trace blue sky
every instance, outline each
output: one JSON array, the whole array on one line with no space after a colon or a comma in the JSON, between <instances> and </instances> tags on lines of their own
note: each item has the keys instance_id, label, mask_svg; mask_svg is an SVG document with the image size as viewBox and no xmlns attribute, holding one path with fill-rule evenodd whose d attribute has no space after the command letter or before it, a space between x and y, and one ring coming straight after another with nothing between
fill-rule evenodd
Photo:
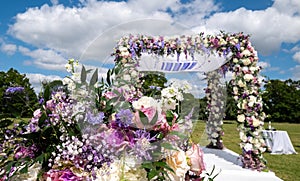
<instances>
[{"instance_id":1,"label":"blue sky","mask_svg":"<svg viewBox=\"0 0 300 181\"><path fill-rule=\"evenodd\" d=\"M261 74L271 79L289 79L300 80L300 0L190 0L186 1L166 0L154 0L148 1L140 0L118 1L74 0L9 0L11 1L0 1L0 71L6 71L10 68L14 68L29 78L36 91L40 90L40 81L47 80L60 79L67 75L64 65L69 58L79 59L90 68L101 67L100 72L104 74L111 61L108 57L119 36L126 33L138 33L163 34L170 35L185 31L198 33L203 31L209 34L223 30L229 32L243 32L251 35L251 42L258 52L260 64L264 69Z\"/></svg>"}]
</instances>

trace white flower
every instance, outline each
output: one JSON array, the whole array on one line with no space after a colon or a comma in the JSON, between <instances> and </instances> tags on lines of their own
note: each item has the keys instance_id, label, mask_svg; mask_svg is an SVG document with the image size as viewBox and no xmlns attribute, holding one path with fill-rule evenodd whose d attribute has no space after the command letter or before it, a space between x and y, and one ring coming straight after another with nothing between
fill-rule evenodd
<instances>
[{"instance_id":1,"label":"white flower","mask_svg":"<svg viewBox=\"0 0 300 181\"><path fill-rule=\"evenodd\" d=\"M239 135L240 135L240 139L244 142L248 141L247 140L247 136L243 133L245 132L240 132Z\"/></svg>"},{"instance_id":2,"label":"white flower","mask_svg":"<svg viewBox=\"0 0 300 181\"><path fill-rule=\"evenodd\" d=\"M237 118L238 122L239 122L243 123L245 120L245 115L243 114L241 114L237 116Z\"/></svg>"},{"instance_id":3,"label":"white flower","mask_svg":"<svg viewBox=\"0 0 300 181\"><path fill-rule=\"evenodd\" d=\"M245 74L244 77L245 81L247 81L247 82L253 79L254 78L252 74Z\"/></svg>"},{"instance_id":4,"label":"white flower","mask_svg":"<svg viewBox=\"0 0 300 181\"><path fill-rule=\"evenodd\" d=\"M243 64L247 66L247 65L251 64L251 60L249 58L246 58L242 59Z\"/></svg>"},{"instance_id":5,"label":"white flower","mask_svg":"<svg viewBox=\"0 0 300 181\"><path fill-rule=\"evenodd\" d=\"M219 134L215 132L210 135L214 138L216 138L220 135Z\"/></svg>"},{"instance_id":6,"label":"white flower","mask_svg":"<svg viewBox=\"0 0 300 181\"><path fill-rule=\"evenodd\" d=\"M179 149L179 150L174 152L169 156L166 159L166 163L172 168L175 173L176 174L169 172L168 171L168 175L173 179L171 180L182 180L185 178L185 174L190 168L187 163L185 152L183 150Z\"/></svg>"},{"instance_id":7,"label":"white flower","mask_svg":"<svg viewBox=\"0 0 300 181\"><path fill-rule=\"evenodd\" d=\"M67 63L65 66L65 67L67 71L67 72L71 72L72 71L72 67L71 64Z\"/></svg>"},{"instance_id":8,"label":"white flower","mask_svg":"<svg viewBox=\"0 0 300 181\"><path fill-rule=\"evenodd\" d=\"M134 109L139 110L143 107L143 108L158 107L158 103L155 99L151 97L144 96L142 97L136 101L135 100L132 104Z\"/></svg>"},{"instance_id":9,"label":"white flower","mask_svg":"<svg viewBox=\"0 0 300 181\"><path fill-rule=\"evenodd\" d=\"M246 143L244 147L244 148L246 152L254 150L253 149L253 145L249 143Z\"/></svg>"},{"instance_id":10,"label":"white flower","mask_svg":"<svg viewBox=\"0 0 300 181\"><path fill-rule=\"evenodd\" d=\"M260 120L255 118L254 116L250 117L252 118L252 124L254 127L258 127L260 124Z\"/></svg>"},{"instance_id":11,"label":"white flower","mask_svg":"<svg viewBox=\"0 0 300 181\"><path fill-rule=\"evenodd\" d=\"M247 85L241 80L238 81L238 86L241 87L245 87Z\"/></svg>"},{"instance_id":12,"label":"white flower","mask_svg":"<svg viewBox=\"0 0 300 181\"><path fill-rule=\"evenodd\" d=\"M164 88L161 92L162 97L170 98L176 96L178 93L178 89L177 89L173 87L166 87L168 88Z\"/></svg>"},{"instance_id":13,"label":"white flower","mask_svg":"<svg viewBox=\"0 0 300 181\"><path fill-rule=\"evenodd\" d=\"M238 93L238 87L234 86L233 89L234 96L235 95L239 94Z\"/></svg>"},{"instance_id":14,"label":"white flower","mask_svg":"<svg viewBox=\"0 0 300 181\"><path fill-rule=\"evenodd\" d=\"M177 104L175 99L170 98L168 99L162 99L162 109L165 110L175 110L176 108L176 106Z\"/></svg>"},{"instance_id":15,"label":"white flower","mask_svg":"<svg viewBox=\"0 0 300 181\"><path fill-rule=\"evenodd\" d=\"M251 52L247 49L245 50L241 53L243 56L250 56L251 54Z\"/></svg>"},{"instance_id":16,"label":"white flower","mask_svg":"<svg viewBox=\"0 0 300 181\"><path fill-rule=\"evenodd\" d=\"M252 73L253 73L257 70L259 69L255 66L252 66L249 68Z\"/></svg>"},{"instance_id":17,"label":"white flower","mask_svg":"<svg viewBox=\"0 0 300 181\"><path fill-rule=\"evenodd\" d=\"M123 80L128 81L132 80L131 79L131 76L129 74L125 74L123 77Z\"/></svg>"}]
</instances>

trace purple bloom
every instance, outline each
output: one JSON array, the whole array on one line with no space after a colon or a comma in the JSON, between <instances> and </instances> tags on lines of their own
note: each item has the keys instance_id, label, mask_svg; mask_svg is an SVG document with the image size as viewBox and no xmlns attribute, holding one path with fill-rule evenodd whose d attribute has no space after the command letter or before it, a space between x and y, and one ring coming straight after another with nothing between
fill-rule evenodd
<instances>
[{"instance_id":1,"label":"purple bloom","mask_svg":"<svg viewBox=\"0 0 300 181\"><path fill-rule=\"evenodd\" d=\"M73 172L68 169L61 171L63 172L59 179L59 180L64 181L80 181L83 179L81 178L76 176Z\"/></svg>"},{"instance_id":2,"label":"purple bloom","mask_svg":"<svg viewBox=\"0 0 300 181\"><path fill-rule=\"evenodd\" d=\"M103 112L99 112L98 114L94 115L93 113L89 112L87 114L87 121L90 123L94 125L99 124L101 124L102 123L104 118L105 118L105 116Z\"/></svg>"},{"instance_id":3,"label":"purple bloom","mask_svg":"<svg viewBox=\"0 0 300 181\"><path fill-rule=\"evenodd\" d=\"M132 124L133 114L129 109L125 109L124 111L123 109L119 111L116 115L116 123L117 123L119 127L128 127Z\"/></svg>"},{"instance_id":4,"label":"purple bloom","mask_svg":"<svg viewBox=\"0 0 300 181\"><path fill-rule=\"evenodd\" d=\"M13 94L19 92L23 92L24 91L24 87L23 87L17 86L19 87L8 87L5 92L7 94Z\"/></svg>"},{"instance_id":5,"label":"purple bloom","mask_svg":"<svg viewBox=\"0 0 300 181\"><path fill-rule=\"evenodd\" d=\"M239 50L240 50L240 43L239 43L234 46Z\"/></svg>"}]
</instances>

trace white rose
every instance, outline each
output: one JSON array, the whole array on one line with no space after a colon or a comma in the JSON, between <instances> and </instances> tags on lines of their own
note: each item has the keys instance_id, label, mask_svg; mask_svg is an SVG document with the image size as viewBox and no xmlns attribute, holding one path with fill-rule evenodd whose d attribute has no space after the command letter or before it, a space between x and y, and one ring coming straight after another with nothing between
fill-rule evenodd
<instances>
[{"instance_id":1,"label":"white rose","mask_svg":"<svg viewBox=\"0 0 300 181\"><path fill-rule=\"evenodd\" d=\"M253 149L253 145L249 143L246 143L244 147L244 148L246 152L254 150Z\"/></svg>"},{"instance_id":2,"label":"white rose","mask_svg":"<svg viewBox=\"0 0 300 181\"><path fill-rule=\"evenodd\" d=\"M133 102L132 104L134 109L137 109L138 110L142 108L142 107L146 108L153 107L157 107L157 103L158 104L156 100L151 97L144 96L142 97L138 100Z\"/></svg>"},{"instance_id":3,"label":"white rose","mask_svg":"<svg viewBox=\"0 0 300 181\"><path fill-rule=\"evenodd\" d=\"M175 173L175 174L170 172L169 174L173 177L178 179L179 180L183 180L183 179L185 176L185 174L190 168L187 163L185 152L182 150L178 150L180 151L176 151L171 155L166 158L166 163L172 168Z\"/></svg>"},{"instance_id":4,"label":"white rose","mask_svg":"<svg viewBox=\"0 0 300 181\"><path fill-rule=\"evenodd\" d=\"M238 93L238 87L234 86L233 88L233 92L236 96Z\"/></svg>"},{"instance_id":5,"label":"white rose","mask_svg":"<svg viewBox=\"0 0 300 181\"><path fill-rule=\"evenodd\" d=\"M245 50L241 53L241 54L245 56L250 56L251 54L251 52L247 49Z\"/></svg>"},{"instance_id":6,"label":"white rose","mask_svg":"<svg viewBox=\"0 0 300 181\"><path fill-rule=\"evenodd\" d=\"M243 123L245 120L245 115L243 114L241 114L237 116L237 118L238 122L239 122Z\"/></svg>"},{"instance_id":7,"label":"white rose","mask_svg":"<svg viewBox=\"0 0 300 181\"><path fill-rule=\"evenodd\" d=\"M233 63L238 63L240 61L236 58L234 58L233 61Z\"/></svg>"},{"instance_id":8,"label":"white rose","mask_svg":"<svg viewBox=\"0 0 300 181\"><path fill-rule=\"evenodd\" d=\"M245 74L244 77L245 81L247 81L247 82L253 79L254 78L252 74Z\"/></svg>"},{"instance_id":9,"label":"white rose","mask_svg":"<svg viewBox=\"0 0 300 181\"><path fill-rule=\"evenodd\" d=\"M247 65L251 64L251 60L249 58L246 58L242 59L243 64L247 66Z\"/></svg>"},{"instance_id":10,"label":"white rose","mask_svg":"<svg viewBox=\"0 0 300 181\"><path fill-rule=\"evenodd\" d=\"M252 73L254 73L257 69L257 67L253 66L252 66L249 68Z\"/></svg>"},{"instance_id":11,"label":"white rose","mask_svg":"<svg viewBox=\"0 0 300 181\"><path fill-rule=\"evenodd\" d=\"M260 125L260 121L253 116L252 117L252 124L254 127L258 127Z\"/></svg>"},{"instance_id":12,"label":"white rose","mask_svg":"<svg viewBox=\"0 0 300 181\"><path fill-rule=\"evenodd\" d=\"M238 86L241 87L245 87L247 85L241 80L238 81Z\"/></svg>"}]
</instances>

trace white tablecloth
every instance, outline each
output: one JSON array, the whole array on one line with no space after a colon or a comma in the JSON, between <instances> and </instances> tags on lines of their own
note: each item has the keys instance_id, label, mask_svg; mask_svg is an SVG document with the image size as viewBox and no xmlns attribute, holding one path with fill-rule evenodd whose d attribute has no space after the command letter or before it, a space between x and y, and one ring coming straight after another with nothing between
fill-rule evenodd
<instances>
[{"instance_id":1,"label":"white tablecloth","mask_svg":"<svg viewBox=\"0 0 300 181\"><path fill-rule=\"evenodd\" d=\"M297 154L291 142L287 132L285 131L277 131L263 130L263 134L265 138L266 143L271 149L271 154Z\"/></svg>"}]
</instances>

